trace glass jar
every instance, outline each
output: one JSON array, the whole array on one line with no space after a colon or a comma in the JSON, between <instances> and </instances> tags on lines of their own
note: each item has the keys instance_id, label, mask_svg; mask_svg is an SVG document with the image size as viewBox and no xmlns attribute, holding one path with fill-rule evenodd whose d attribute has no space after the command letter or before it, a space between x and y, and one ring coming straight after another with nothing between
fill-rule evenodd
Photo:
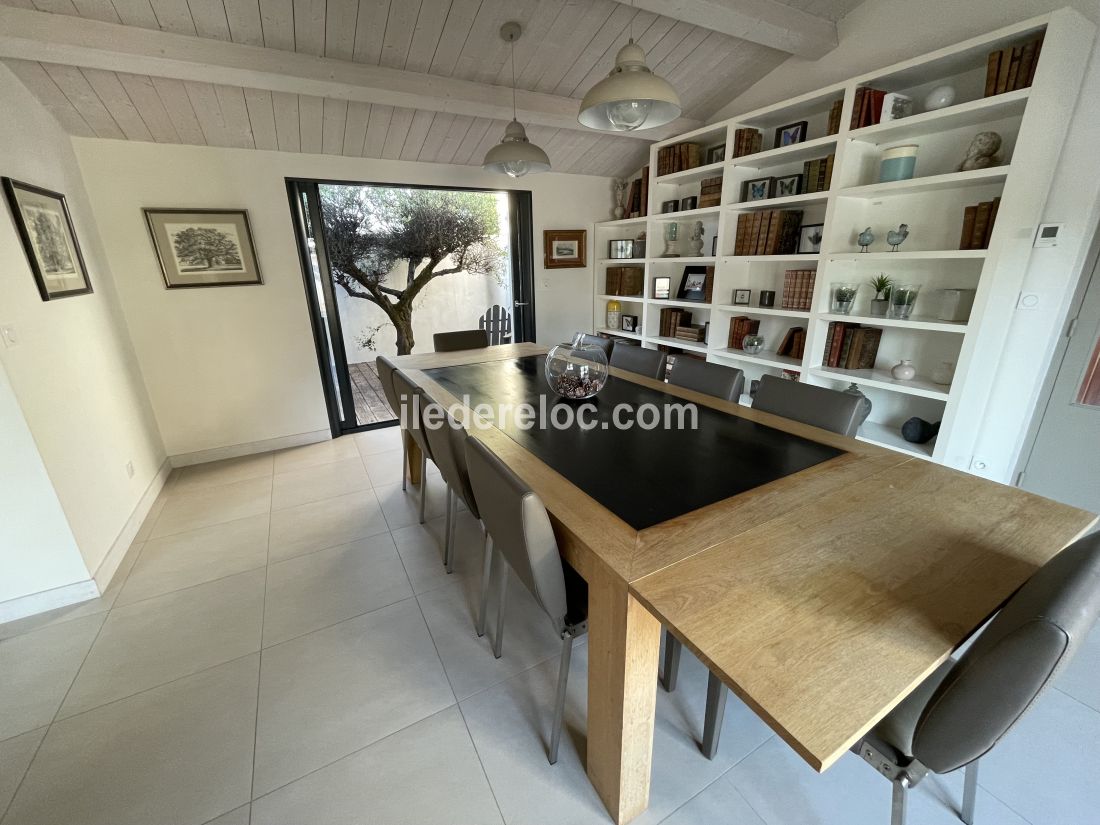
<instances>
[{"instance_id":1,"label":"glass jar","mask_svg":"<svg viewBox=\"0 0 1100 825\"><path fill-rule=\"evenodd\" d=\"M755 355L762 351L765 343L765 338L761 335L753 333L744 336L742 343L742 350L748 354Z\"/></svg>"},{"instance_id":2,"label":"glass jar","mask_svg":"<svg viewBox=\"0 0 1100 825\"><path fill-rule=\"evenodd\" d=\"M609 300L606 306L606 325L609 330L618 330L621 326L621 305L619 301L615 300Z\"/></svg>"},{"instance_id":3,"label":"glass jar","mask_svg":"<svg viewBox=\"0 0 1100 825\"><path fill-rule=\"evenodd\" d=\"M838 282L831 285L831 294L830 311L834 314L840 314L847 315L851 313L855 300L858 289L858 284Z\"/></svg>"},{"instance_id":4,"label":"glass jar","mask_svg":"<svg viewBox=\"0 0 1100 825\"><path fill-rule=\"evenodd\" d=\"M888 317L893 319L908 320L912 314L920 288L919 284L894 285L891 291Z\"/></svg>"},{"instance_id":5,"label":"glass jar","mask_svg":"<svg viewBox=\"0 0 1100 825\"><path fill-rule=\"evenodd\" d=\"M544 374L549 387L560 397L571 400L582 400L594 397L605 385L609 375L607 358L603 349L597 345L585 343L583 334L578 333L572 343L562 343L551 349L546 358L544 369Z\"/></svg>"}]
</instances>

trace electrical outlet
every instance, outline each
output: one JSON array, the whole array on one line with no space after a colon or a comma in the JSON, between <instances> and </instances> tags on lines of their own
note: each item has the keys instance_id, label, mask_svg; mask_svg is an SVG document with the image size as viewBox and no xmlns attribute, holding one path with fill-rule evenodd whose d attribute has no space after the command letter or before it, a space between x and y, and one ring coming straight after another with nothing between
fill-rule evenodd
<instances>
[{"instance_id":1,"label":"electrical outlet","mask_svg":"<svg viewBox=\"0 0 1100 825\"><path fill-rule=\"evenodd\" d=\"M0 335L6 348L11 348L16 346L18 342L14 326L10 325L0 326Z\"/></svg>"},{"instance_id":2,"label":"electrical outlet","mask_svg":"<svg viewBox=\"0 0 1100 825\"><path fill-rule=\"evenodd\" d=\"M126 471L128 478L133 478L135 472L134 467L132 461L128 461L125 466Z\"/></svg>"}]
</instances>

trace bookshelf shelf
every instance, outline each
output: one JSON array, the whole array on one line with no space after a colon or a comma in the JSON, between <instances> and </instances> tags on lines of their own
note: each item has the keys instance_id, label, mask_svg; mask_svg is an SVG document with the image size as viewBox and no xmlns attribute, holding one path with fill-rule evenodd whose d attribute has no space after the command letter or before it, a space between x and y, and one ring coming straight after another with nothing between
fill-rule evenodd
<instances>
[{"instance_id":1,"label":"bookshelf shelf","mask_svg":"<svg viewBox=\"0 0 1100 825\"><path fill-rule=\"evenodd\" d=\"M708 310L711 308L711 303L696 301L692 301L672 299L650 299L647 303L657 306L667 306Z\"/></svg>"},{"instance_id":2,"label":"bookshelf shelf","mask_svg":"<svg viewBox=\"0 0 1100 825\"><path fill-rule=\"evenodd\" d=\"M1008 177L1010 166L1006 164L998 167L945 174L845 188L837 192L838 197L865 198L876 198L915 194L950 189L959 189L1003 183Z\"/></svg>"},{"instance_id":3,"label":"bookshelf shelf","mask_svg":"<svg viewBox=\"0 0 1100 825\"><path fill-rule=\"evenodd\" d=\"M669 263L702 264L714 263L716 259L712 256L699 256L697 257L660 257L646 259L650 263Z\"/></svg>"},{"instance_id":4,"label":"bookshelf shelf","mask_svg":"<svg viewBox=\"0 0 1100 825\"><path fill-rule=\"evenodd\" d=\"M879 252L843 252L827 253L826 258L831 261L839 261L875 263L880 264L885 261L900 261L913 260L917 261L970 259L979 260L987 257L988 250L955 250Z\"/></svg>"},{"instance_id":5,"label":"bookshelf shelf","mask_svg":"<svg viewBox=\"0 0 1100 825\"><path fill-rule=\"evenodd\" d=\"M810 205L827 201L829 193L827 190L822 192L806 193L797 195L746 202L738 202L727 205L727 210L735 212L746 211L754 211L792 206Z\"/></svg>"},{"instance_id":6,"label":"bookshelf shelf","mask_svg":"<svg viewBox=\"0 0 1100 825\"><path fill-rule=\"evenodd\" d=\"M638 225L643 225L647 223L648 217L637 217L635 218L628 218L599 222L595 224L596 227L612 229L622 227L628 227Z\"/></svg>"},{"instance_id":7,"label":"bookshelf shelf","mask_svg":"<svg viewBox=\"0 0 1100 825\"><path fill-rule=\"evenodd\" d=\"M821 377L852 382L858 384L896 392L929 398L945 400L949 397L945 388L930 381L919 377L909 381L901 381L894 379L889 371L876 369L852 370L819 366L811 367L810 372Z\"/></svg>"},{"instance_id":8,"label":"bookshelf shelf","mask_svg":"<svg viewBox=\"0 0 1100 825\"><path fill-rule=\"evenodd\" d=\"M806 254L767 255L753 256L726 256L722 260L726 262L746 262L750 263L761 262L783 262L800 263L817 262L820 258L819 253L810 253Z\"/></svg>"},{"instance_id":9,"label":"bookshelf shelf","mask_svg":"<svg viewBox=\"0 0 1100 825\"><path fill-rule=\"evenodd\" d=\"M721 206L713 206L675 212L652 214L651 219L657 222L673 222L691 219L713 214L716 214L721 211Z\"/></svg>"},{"instance_id":10,"label":"bookshelf shelf","mask_svg":"<svg viewBox=\"0 0 1100 825\"><path fill-rule=\"evenodd\" d=\"M599 259L598 263L602 265L617 265L644 264L647 260L643 258L615 259L606 258L604 259Z\"/></svg>"},{"instance_id":11,"label":"bookshelf shelf","mask_svg":"<svg viewBox=\"0 0 1100 825\"><path fill-rule=\"evenodd\" d=\"M724 160L714 163L655 177L654 182L664 184L681 184L694 182L711 177L722 175L725 167Z\"/></svg>"},{"instance_id":12,"label":"bookshelf shelf","mask_svg":"<svg viewBox=\"0 0 1100 825\"><path fill-rule=\"evenodd\" d=\"M773 352L763 351L754 355L749 354L739 349L727 348L711 350L711 354L743 361L768 367L776 367L802 372L802 359L781 356Z\"/></svg>"},{"instance_id":13,"label":"bookshelf shelf","mask_svg":"<svg viewBox=\"0 0 1100 825\"><path fill-rule=\"evenodd\" d=\"M597 327L595 331L599 333L641 341L643 336L639 334L620 330L615 330L608 328L601 328Z\"/></svg>"},{"instance_id":14,"label":"bookshelf shelf","mask_svg":"<svg viewBox=\"0 0 1100 825\"><path fill-rule=\"evenodd\" d=\"M645 300L643 295L624 296L620 295L612 295L603 294L595 296L599 300L605 300L609 301L613 300L623 302L641 303Z\"/></svg>"},{"instance_id":15,"label":"bookshelf shelf","mask_svg":"<svg viewBox=\"0 0 1100 825\"><path fill-rule=\"evenodd\" d=\"M902 437L900 429L868 421L861 426L857 439L866 442L890 448L919 458L932 459L934 443L916 444L908 442Z\"/></svg>"},{"instance_id":16,"label":"bookshelf shelf","mask_svg":"<svg viewBox=\"0 0 1100 825\"><path fill-rule=\"evenodd\" d=\"M1030 95L1030 88L1015 91L954 105L946 108L849 131L849 139L879 145L917 138L953 129L981 125L995 120L1022 115Z\"/></svg>"},{"instance_id":17,"label":"bookshelf shelf","mask_svg":"<svg viewBox=\"0 0 1100 825\"><path fill-rule=\"evenodd\" d=\"M728 162L728 166L754 169L760 169L822 157L834 150L838 140L838 135L830 135L786 146L763 151L735 158Z\"/></svg>"},{"instance_id":18,"label":"bookshelf shelf","mask_svg":"<svg viewBox=\"0 0 1100 825\"><path fill-rule=\"evenodd\" d=\"M966 322L951 322L915 316L908 320L892 319L878 316L845 315L825 313L817 316L819 320L858 323L864 326L890 328L902 328L940 332L963 334L967 332L968 326Z\"/></svg>"},{"instance_id":19,"label":"bookshelf shelf","mask_svg":"<svg viewBox=\"0 0 1100 825\"><path fill-rule=\"evenodd\" d=\"M807 320L810 318L810 312L762 307L756 307L740 305L728 305L715 305L716 310L752 316L757 315L785 317Z\"/></svg>"},{"instance_id":20,"label":"bookshelf shelf","mask_svg":"<svg viewBox=\"0 0 1100 825\"><path fill-rule=\"evenodd\" d=\"M696 352L705 353L709 350L705 342L690 342L670 337L656 336L645 336L644 341L648 343L658 344Z\"/></svg>"}]
</instances>

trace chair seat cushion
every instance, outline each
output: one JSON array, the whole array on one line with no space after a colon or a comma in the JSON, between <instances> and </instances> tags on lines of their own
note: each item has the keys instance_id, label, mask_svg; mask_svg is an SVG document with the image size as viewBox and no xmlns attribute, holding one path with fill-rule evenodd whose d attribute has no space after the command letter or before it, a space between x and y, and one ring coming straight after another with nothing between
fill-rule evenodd
<instances>
[{"instance_id":1,"label":"chair seat cushion","mask_svg":"<svg viewBox=\"0 0 1100 825\"><path fill-rule=\"evenodd\" d=\"M873 734L909 758L913 758L913 739L917 724L932 695L956 663L954 659L949 659L916 688L873 729Z\"/></svg>"}]
</instances>

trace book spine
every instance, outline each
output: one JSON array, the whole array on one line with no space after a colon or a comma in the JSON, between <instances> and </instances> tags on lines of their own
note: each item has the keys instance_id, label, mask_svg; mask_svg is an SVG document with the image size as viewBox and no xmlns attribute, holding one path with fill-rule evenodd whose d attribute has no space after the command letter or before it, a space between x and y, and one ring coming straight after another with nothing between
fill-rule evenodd
<instances>
[{"instance_id":1,"label":"book spine","mask_svg":"<svg viewBox=\"0 0 1100 825\"><path fill-rule=\"evenodd\" d=\"M988 54L987 59L987 71L984 90L984 97L993 96L996 92L997 79L999 70L1000 51L993 51Z\"/></svg>"},{"instance_id":2,"label":"book spine","mask_svg":"<svg viewBox=\"0 0 1100 825\"><path fill-rule=\"evenodd\" d=\"M827 329L827 333L824 347L822 360L824 365L828 366L829 353L831 352L832 343L836 333L837 322L829 322Z\"/></svg>"},{"instance_id":3,"label":"book spine","mask_svg":"<svg viewBox=\"0 0 1100 825\"><path fill-rule=\"evenodd\" d=\"M996 219L997 214L999 210L1000 198L999 196L992 201L988 223L985 231L983 235L982 248L986 250L989 246Z\"/></svg>"},{"instance_id":4,"label":"book spine","mask_svg":"<svg viewBox=\"0 0 1100 825\"><path fill-rule=\"evenodd\" d=\"M851 119L850 117L849 129L855 129L859 127L859 122L863 99L866 92L866 87L858 87L855 91Z\"/></svg>"},{"instance_id":5,"label":"book spine","mask_svg":"<svg viewBox=\"0 0 1100 825\"><path fill-rule=\"evenodd\" d=\"M1006 48L1000 52L998 75L996 90L996 94L1000 94L1008 91L1008 77L1011 64L1012 52L1012 48Z\"/></svg>"},{"instance_id":6,"label":"book spine","mask_svg":"<svg viewBox=\"0 0 1100 825\"><path fill-rule=\"evenodd\" d=\"M1022 51L1021 47L1013 47L1006 89L1006 91L1011 91L1017 88Z\"/></svg>"},{"instance_id":7,"label":"book spine","mask_svg":"<svg viewBox=\"0 0 1100 825\"><path fill-rule=\"evenodd\" d=\"M845 333L848 325L843 322L838 322L836 332L833 339L829 357L828 366L832 367L836 367L838 363Z\"/></svg>"},{"instance_id":8,"label":"book spine","mask_svg":"<svg viewBox=\"0 0 1100 825\"><path fill-rule=\"evenodd\" d=\"M985 238L991 212L992 208L992 201L978 204L977 211L971 238L971 249L981 249Z\"/></svg>"},{"instance_id":9,"label":"book spine","mask_svg":"<svg viewBox=\"0 0 1100 825\"><path fill-rule=\"evenodd\" d=\"M972 242L978 207L976 206L969 206L964 209L964 214L959 246L960 250L972 249Z\"/></svg>"}]
</instances>

